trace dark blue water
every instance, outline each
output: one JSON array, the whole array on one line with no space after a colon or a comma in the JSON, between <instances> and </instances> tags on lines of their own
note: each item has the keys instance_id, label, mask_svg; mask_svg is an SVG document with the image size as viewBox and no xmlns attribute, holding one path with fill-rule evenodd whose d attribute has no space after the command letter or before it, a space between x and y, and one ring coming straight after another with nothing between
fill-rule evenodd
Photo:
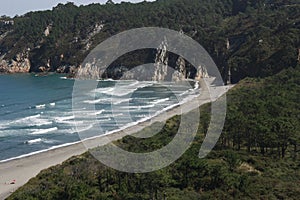
<instances>
[{"instance_id":1,"label":"dark blue water","mask_svg":"<svg viewBox=\"0 0 300 200\"><path fill-rule=\"evenodd\" d=\"M90 91L84 91L83 97L75 97L72 100L72 95L74 80L66 79L60 75L55 74L46 76L36 76L32 74L19 74L15 75L0 75L0 161L9 159L39 151L58 147L67 143L73 143L82 139L94 136L89 132L89 134L84 134L85 130L94 130L96 135L106 134L118 129L121 129L151 117L181 102L198 94L198 85L192 82L192 85L169 83L160 84L152 82L124 81L98 81L98 88ZM74 110L72 106L74 99L81 102L83 106L78 110ZM95 110L90 110L89 105L95 105ZM100 124L101 130L96 130L96 124Z\"/></svg>"}]
</instances>

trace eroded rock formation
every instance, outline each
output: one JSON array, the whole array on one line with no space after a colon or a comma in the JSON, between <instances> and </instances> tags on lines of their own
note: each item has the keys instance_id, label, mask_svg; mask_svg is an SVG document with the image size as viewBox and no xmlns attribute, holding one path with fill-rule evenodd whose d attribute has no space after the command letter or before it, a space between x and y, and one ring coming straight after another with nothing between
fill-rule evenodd
<instances>
[{"instance_id":1,"label":"eroded rock formation","mask_svg":"<svg viewBox=\"0 0 300 200\"><path fill-rule=\"evenodd\" d=\"M0 58L0 73L28 73L30 70L31 66L30 61L28 57L28 51L24 51L24 52L17 54L15 59L13 59L9 61L3 59L3 58L4 57Z\"/></svg>"}]
</instances>

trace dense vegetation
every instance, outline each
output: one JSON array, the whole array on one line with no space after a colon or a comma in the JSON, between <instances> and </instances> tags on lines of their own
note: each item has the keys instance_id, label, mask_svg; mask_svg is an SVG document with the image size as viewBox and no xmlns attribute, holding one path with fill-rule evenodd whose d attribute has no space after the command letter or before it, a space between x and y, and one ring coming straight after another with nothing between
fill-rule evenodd
<instances>
[{"instance_id":1,"label":"dense vegetation","mask_svg":"<svg viewBox=\"0 0 300 200\"><path fill-rule=\"evenodd\" d=\"M23 16L17 16L13 18L15 24L4 28L0 25L0 33L10 31L4 39L0 38L0 56L5 55L4 59L9 60L14 59L17 54L28 51L31 63L31 71L38 72L40 66L48 66L51 72L62 66L79 66L91 49L110 36L129 29L148 26L157 26L183 31L204 46L216 62L226 82L228 71L232 70L232 81L236 82L245 77L263 77L277 73L285 67L295 67L297 62L297 56L300 45L300 8L298 0L200 0L159 0L155 2L144 2L136 4L122 2L121 4L108 4L104 5L96 4L78 7L72 3L59 4L50 11L32 12L28 13ZM152 56L142 56L142 63L154 62ZM124 63L130 65L137 60L129 57L130 61ZM48 26L49 36L45 36L45 31ZM230 48L226 45L229 40Z\"/></svg>"},{"instance_id":2,"label":"dense vegetation","mask_svg":"<svg viewBox=\"0 0 300 200\"><path fill-rule=\"evenodd\" d=\"M299 144L300 140L300 109L298 101L300 92L300 66L297 60L300 47L300 6L298 0L160 0L153 2L110 4L103 5L97 4L77 7L73 3L59 4L50 11L32 12L13 18L14 24L3 23L12 19L5 17L0 18L0 56L7 60L14 59L18 53L28 51L31 64L31 71L39 71L39 67L49 65L51 72L62 66L79 66L85 56L98 44L110 36L128 29L149 26L156 26L180 30L193 38L206 48L219 67L225 81L230 69L233 82L241 81L228 95L228 110L224 129L216 147L205 159L199 159L198 154L210 117L210 105L201 106L201 123L194 143L183 156L170 166L155 172L144 174L132 174L119 172L102 165L88 153L70 159L62 164L43 171L7 199L164 199L299 199L300 189L297 184L300 180ZM139 139L129 136L115 143L123 148L135 152L151 151L167 144L173 137L178 127L179 115L167 121L160 133L148 139ZM132 52L115 62L116 66L121 63L126 67L152 62L155 52L142 50L136 54ZM154 126L142 130L150 133ZM48 26L49 36L45 36L45 31Z\"/></svg>"},{"instance_id":3,"label":"dense vegetation","mask_svg":"<svg viewBox=\"0 0 300 200\"><path fill-rule=\"evenodd\" d=\"M144 174L136 174L122 173L106 167L100 163L88 153L70 159L62 164L43 171L36 177L32 179L24 186L11 195L10 199L120 199L166 199L170 200L216 199L299 199L300 189L297 184L300 180L300 167L299 152L300 136L299 132L300 126L299 118L300 114L298 99L300 92L300 65L296 69L289 68L274 76L262 79L257 78L253 79L248 78L240 82L228 95L228 109L225 128L215 149L204 159L198 159L200 146L207 128L210 105L204 105L201 109L201 124L194 143L183 156L170 166L155 172ZM131 136L126 137L116 143L123 148L135 152L157 149L169 142L174 135L178 126L179 115L167 121L161 132L152 138L144 139L138 139ZM150 126L145 131L151 132Z\"/></svg>"}]
</instances>

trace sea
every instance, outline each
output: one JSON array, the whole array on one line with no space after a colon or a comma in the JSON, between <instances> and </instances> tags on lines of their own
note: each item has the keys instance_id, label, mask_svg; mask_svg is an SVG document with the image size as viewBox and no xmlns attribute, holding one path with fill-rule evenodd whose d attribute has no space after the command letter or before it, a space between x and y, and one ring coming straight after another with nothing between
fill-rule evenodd
<instances>
[{"instance_id":1,"label":"sea","mask_svg":"<svg viewBox=\"0 0 300 200\"><path fill-rule=\"evenodd\" d=\"M60 74L50 74L46 76L42 76L34 74L13 74L11 75L0 75L0 162L4 162L73 144L85 139L103 134L110 134L149 119L165 111L181 104L199 95L199 83L194 81L182 82L159 82L128 80L97 80L97 87L83 92L84 97L73 96L74 79L69 79ZM82 110L74 109L73 104L75 102L81 101ZM89 130L94 130L95 135L85 135L80 133ZM83 117L78 117L77 112L81 112ZM90 105L93 105L94 110L89 110ZM100 127L100 131L95 129Z\"/></svg>"}]
</instances>

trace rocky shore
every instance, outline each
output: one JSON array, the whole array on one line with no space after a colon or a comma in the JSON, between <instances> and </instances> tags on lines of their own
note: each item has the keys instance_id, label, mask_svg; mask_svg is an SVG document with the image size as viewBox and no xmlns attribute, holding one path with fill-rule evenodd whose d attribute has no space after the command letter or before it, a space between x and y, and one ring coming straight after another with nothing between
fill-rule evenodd
<instances>
[{"instance_id":1,"label":"rocky shore","mask_svg":"<svg viewBox=\"0 0 300 200\"><path fill-rule=\"evenodd\" d=\"M2 58L0 58L0 73L26 73L30 72L31 64L26 53L19 53L21 54L17 54L16 59L13 59L9 61L5 60Z\"/></svg>"}]
</instances>

